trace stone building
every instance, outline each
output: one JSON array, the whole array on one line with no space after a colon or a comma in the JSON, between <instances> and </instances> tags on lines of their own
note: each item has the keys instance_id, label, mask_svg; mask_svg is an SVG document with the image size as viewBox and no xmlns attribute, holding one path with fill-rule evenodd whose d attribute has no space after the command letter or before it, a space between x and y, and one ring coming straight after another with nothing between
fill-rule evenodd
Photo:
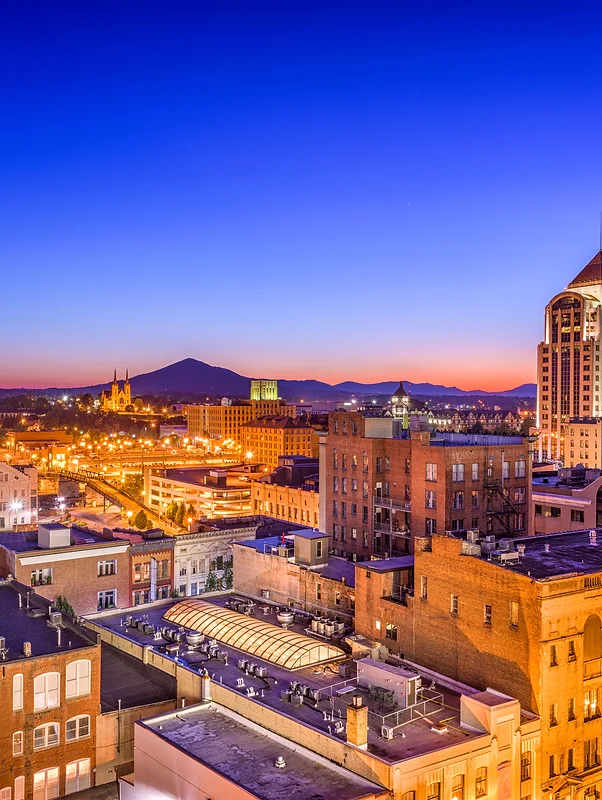
<instances>
[{"instance_id":1,"label":"stone building","mask_svg":"<svg viewBox=\"0 0 602 800\"><path fill-rule=\"evenodd\" d=\"M319 466L318 459L305 456L279 456L277 468L269 475L252 480L252 510L254 514L264 514L281 519L319 528Z\"/></svg>"},{"instance_id":2,"label":"stone building","mask_svg":"<svg viewBox=\"0 0 602 800\"><path fill-rule=\"evenodd\" d=\"M2 653L2 690L0 694L0 713L3 723L0 733L0 796L17 800L58 797L85 789L93 785L96 762L96 723L100 705L100 645L96 634L76 624L66 615L52 611L50 604L27 587L14 581L0 583L0 649Z\"/></svg>"},{"instance_id":3,"label":"stone building","mask_svg":"<svg viewBox=\"0 0 602 800\"><path fill-rule=\"evenodd\" d=\"M403 555L412 551L412 537L444 531L477 528L489 534L513 535L518 531L528 532L531 486L531 461L528 442L520 437L443 433L434 434L421 430L404 430L398 419L340 411L329 415L329 430L323 455L324 473L321 483L325 513L325 528L332 538L331 545L335 554L361 561L375 555Z\"/></svg>"},{"instance_id":4,"label":"stone building","mask_svg":"<svg viewBox=\"0 0 602 800\"><path fill-rule=\"evenodd\" d=\"M187 405L188 436L191 440L200 439L212 439L217 445L227 440L237 445L241 445L240 429L242 425L261 416L270 415L289 416L294 419L297 414L296 406L287 404L285 401L276 399L252 399L248 401L236 401L220 404Z\"/></svg>"},{"instance_id":5,"label":"stone building","mask_svg":"<svg viewBox=\"0 0 602 800\"><path fill-rule=\"evenodd\" d=\"M132 403L131 390L128 371L126 370L125 380L121 389L117 379L116 369L110 391L103 390L101 397L101 407L103 411L122 412Z\"/></svg>"},{"instance_id":6,"label":"stone building","mask_svg":"<svg viewBox=\"0 0 602 800\"><path fill-rule=\"evenodd\" d=\"M310 457L316 455L317 439L313 427L302 418L297 419L292 417L280 416L263 416L243 424L240 431L240 439L243 453L248 459L260 464L264 464L267 471L273 471L278 465L279 456L289 456L298 455Z\"/></svg>"}]
</instances>

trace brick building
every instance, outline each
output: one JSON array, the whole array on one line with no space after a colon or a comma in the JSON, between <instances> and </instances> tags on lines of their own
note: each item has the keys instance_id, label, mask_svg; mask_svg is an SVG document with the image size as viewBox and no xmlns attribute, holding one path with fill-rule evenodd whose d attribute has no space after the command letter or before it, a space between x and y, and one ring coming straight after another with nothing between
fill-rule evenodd
<instances>
[{"instance_id":1,"label":"brick building","mask_svg":"<svg viewBox=\"0 0 602 800\"><path fill-rule=\"evenodd\" d=\"M38 472L36 468L31 466L21 466L13 467L3 461L0 467L0 533L5 530L15 530L22 526L27 526L37 523L38 505Z\"/></svg>"},{"instance_id":2,"label":"brick building","mask_svg":"<svg viewBox=\"0 0 602 800\"><path fill-rule=\"evenodd\" d=\"M328 555L328 535L314 530L300 529L279 536L234 543L233 548L234 576L234 590L257 599L267 599L309 612L315 615L327 615L338 616L348 623L352 621L355 603L355 574L353 564L344 559Z\"/></svg>"},{"instance_id":3,"label":"brick building","mask_svg":"<svg viewBox=\"0 0 602 800\"><path fill-rule=\"evenodd\" d=\"M8 533L0 537L0 577L7 578L10 574L17 580L36 589L39 594L51 601L60 596L66 598L78 615L88 614L107 607L127 607L131 604L130 579L129 542L116 539L110 539L86 529L74 527L70 528L57 523L39 525L37 533Z\"/></svg>"},{"instance_id":4,"label":"brick building","mask_svg":"<svg viewBox=\"0 0 602 800\"><path fill-rule=\"evenodd\" d=\"M495 542L448 535L418 540L414 557L414 587L395 597L388 574L371 569L371 563L356 565L356 633L385 646L388 650L437 669L454 679L514 693L524 707L542 716L542 751L541 790L557 797L589 798L597 796L602 779L599 743L602 739L602 630L600 599L602 583L602 555L595 532L581 531Z\"/></svg>"},{"instance_id":5,"label":"brick building","mask_svg":"<svg viewBox=\"0 0 602 800\"><path fill-rule=\"evenodd\" d=\"M252 482L252 510L254 514L266 514L281 519L308 525L319 528L319 468L318 459L305 456L279 456L277 468L270 474Z\"/></svg>"},{"instance_id":6,"label":"brick building","mask_svg":"<svg viewBox=\"0 0 602 800\"><path fill-rule=\"evenodd\" d=\"M329 430L324 457L323 499L325 507L325 528L332 537L331 545L335 554L361 560L377 555L403 555L412 551L412 537L446 531L477 528L487 533L513 535L518 531L528 532L531 485L531 462L528 442L520 437L446 433L433 434L426 431L403 430L398 420L387 417L372 417L354 411L329 414Z\"/></svg>"},{"instance_id":7,"label":"brick building","mask_svg":"<svg viewBox=\"0 0 602 800\"><path fill-rule=\"evenodd\" d=\"M602 471L578 466L558 470L558 474L534 478L532 494L533 523L535 533L554 533L602 526Z\"/></svg>"},{"instance_id":8,"label":"brick building","mask_svg":"<svg viewBox=\"0 0 602 800\"><path fill-rule=\"evenodd\" d=\"M309 457L314 455L317 447L317 439L313 427L302 418L296 419L286 416L263 416L243 424L240 431L240 438L243 454L256 463L265 464L267 470L272 472L278 465L278 456L287 456L300 455Z\"/></svg>"},{"instance_id":9,"label":"brick building","mask_svg":"<svg viewBox=\"0 0 602 800\"><path fill-rule=\"evenodd\" d=\"M134 533L130 530L117 530L110 532L111 536L120 541L129 542L130 574L129 601L125 601L125 605L133 606L169 597L174 587L173 578L173 569L174 537L167 536L162 529L153 529Z\"/></svg>"},{"instance_id":10,"label":"brick building","mask_svg":"<svg viewBox=\"0 0 602 800\"><path fill-rule=\"evenodd\" d=\"M240 401L215 405L187 405L188 435L192 440L197 439L208 438L217 442L230 440L237 444L241 444L240 429L242 425L261 416L268 415L274 415L287 416L292 418L296 417L296 406L288 404L281 400L253 400L247 401Z\"/></svg>"},{"instance_id":11,"label":"brick building","mask_svg":"<svg viewBox=\"0 0 602 800\"><path fill-rule=\"evenodd\" d=\"M0 712L3 722L0 738L0 797L15 800L44 800L76 792L93 785L96 760L96 721L100 705L100 648L97 635L75 624L65 614L50 615L50 604L27 587L13 581L0 583L0 645L2 649L2 690L0 694Z\"/></svg>"}]
</instances>

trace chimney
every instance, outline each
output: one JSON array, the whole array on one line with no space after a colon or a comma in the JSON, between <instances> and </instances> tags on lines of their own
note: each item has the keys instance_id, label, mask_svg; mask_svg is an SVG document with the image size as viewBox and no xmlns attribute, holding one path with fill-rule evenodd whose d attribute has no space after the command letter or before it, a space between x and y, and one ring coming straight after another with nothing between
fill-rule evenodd
<instances>
[{"instance_id":1,"label":"chimney","mask_svg":"<svg viewBox=\"0 0 602 800\"><path fill-rule=\"evenodd\" d=\"M32 653L32 647L31 642L25 641L23 644L23 653L24 657L31 657Z\"/></svg>"},{"instance_id":2,"label":"chimney","mask_svg":"<svg viewBox=\"0 0 602 800\"><path fill-rule=\"evenodd\" d=\"M360 748L366 750L368 745L368 707L363 704L362 696L353 696L352 703L347 709L347 742Z\"/></svg>"},{"instance_id":3,"label":"chimney","mask_svg":"<svg viewBox=\"0 0 602 800\"><path fill-rule=\"evenodd\" d=\"M207 670L205 670L201 678L201 700L205 702L211 701L211 679L209 674Z\"/></svg>"}]
</instances>

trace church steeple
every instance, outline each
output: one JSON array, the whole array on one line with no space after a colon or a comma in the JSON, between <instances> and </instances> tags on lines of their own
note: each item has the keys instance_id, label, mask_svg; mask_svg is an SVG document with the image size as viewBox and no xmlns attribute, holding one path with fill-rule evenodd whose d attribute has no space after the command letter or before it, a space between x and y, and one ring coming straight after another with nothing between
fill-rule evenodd
<instances>
[{"instance_id":1,"label":"church steeple","mask_svg":"<svg viewBox=\"0 0 602 800\"><path fill-rule=\"evenodd\" d=\"M130 370L126 369L125 384L129 383L129 371Z\"/></svg>"},{"instance_id":2,"label":"church steeple","mask_svg":"<svg viewBox=\"0 0 602 800\"><path fill-rule=\"evenodd\" d=\"M115 367L114 374L113 383L116 383L117 381L116 369Z\"/></svg>"}]
</instances>

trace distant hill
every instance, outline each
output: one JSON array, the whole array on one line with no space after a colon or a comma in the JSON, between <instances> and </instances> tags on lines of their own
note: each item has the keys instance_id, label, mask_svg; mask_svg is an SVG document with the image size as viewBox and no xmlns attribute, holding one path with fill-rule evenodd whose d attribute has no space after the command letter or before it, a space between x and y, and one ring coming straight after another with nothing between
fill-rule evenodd
<instances>
[{"instance_id":1,"label":"distant hill","mask_svg":"<svg viewBox=\"0 0 602 800\"><path fill-rule=\"evenodd\" d=\"M249 396L251 379L228 369L211 365L193 358L187 358L169 365L131 378L132 396L168 394L172 396L178 395ZM286 398L311 400L324 399L343 399L351 394L390 395L397 389L400 381L388 381L370 384L348 381L332 385L318 380L279 380L280 394ZM481 390L465 391L455 387L403 381L410 394L422 396L475 396L536 397L536 384L524 384L513 389L497 392L486 392ZM55 395L68 393L73 394L87 392L95 395L110 387L110 382L91 386L44 389L20 389L0 390L1 396L37 392Z\"/></svg>"}]
</instances>

